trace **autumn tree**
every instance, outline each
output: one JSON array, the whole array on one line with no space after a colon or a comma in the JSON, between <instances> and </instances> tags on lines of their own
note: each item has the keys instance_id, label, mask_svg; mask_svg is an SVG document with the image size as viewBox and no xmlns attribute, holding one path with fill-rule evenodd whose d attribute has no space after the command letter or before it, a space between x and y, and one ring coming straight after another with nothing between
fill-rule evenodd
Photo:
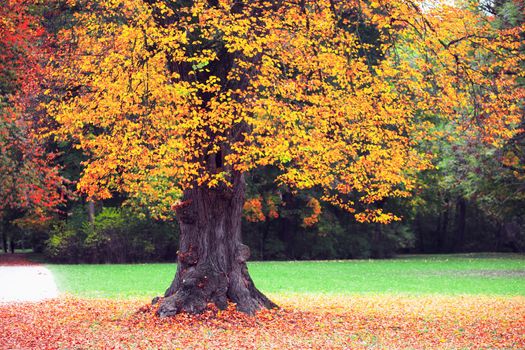
<instances>
[{"instance_id":1,"label":"autumn tree","mask_svg":"<svg viewBox=\"0 0 525 350\"><path fill-rule=\"evenodd\" d=\"M523 217L523 204L524 192L523 183L524 165L523 132L525 112L523 103L516 104L521 110L521 120L517 125L521 131L511 138L505 138L503 145L485 140L479 128L473 128L456 120L443 120L435 128L436 139L427 145L437 155L434 159L437 169L424 175L422 179L422 192L414 202L418 204L414 208L417 213L414 226L419 233L419 248L424 251L463 251L471 249L510 249L518 251L523 247L523 235L519 233L524 224ZM525 4L520 1L507 0L498 1L483 1L479 7L469 7L470 11L482 11L486 16L487 23L494 28L502 29L502 33L518 29L523 39L523 27L525 16ZM506 53L512 55L523 55L525 48L523 42L514 44L513 50ZM501 55L501 50L492 50L482 53L484 59L493 61L496 55ZM516 79L517 91L523 88L525 82L522 76ZM523 61L517 60L515 64L515 71L524 70ZM481 54L472 49L471 54ZM487 85L478 89L487 89Z\"/></svg>"},{"instance_id":2,"label":"autumn tree","mask_svg":"<svg viewBox=\"0 0 525 350\"><path fill-rule=\"evenodd\" d=\"M38 136L38 114L38 99L44 64L47 60L45 44L45 30L40 24L40 18L31 11L36 2L27 0L7 0L0 8L0 219L2 223L4 250L6 250L7 234L11 241L11 250L14 250L13 224L28 227L37 227L46 223L56 212L57 206L64 201L65 190L64 183L57 166L53 165L54 154L48 151Z\"/></svg>"},{"instance_id":3,"label":"autumn tree","mask_svg":"<svg viewBox=\"0 0 525 350\"><path fill-rule=\"evenodd\" d=\"M484 141L496 144L514 135L524 90L516 88L515 79L523 73L516 68L523 56L516 52L521 28L496 31L485 15L461 7L439 6L430 9L408 0L382 1L341 1L337 0L259 1L202 0L186 1L127 0L106 1L70 0L76 11L74 26L58 33L62 47L49 65L48 82L51 100L46 109L58 124L56 137L72 137L89 156L78 188L92 199L109 198L114 192L126 192L130 203L148 207L155 216L169 218L175 213L181 232L177 271L158 311L162 317L182 312L201 313L210 301L222 309L232 300L239 310L249 313L275 305L255 288L245 265L250 251L241 241L241 218L245 196L244 174L255 168L273 166L280 170L275 183L295 191L315 188L321 193L320 198L353 213L358 221L385 223L400 219L382 208L385 198L410 196L419 171L430 168L432 155L418 146L435 138L433 124L442 117L453 121L466 132L477 131Z\"/></svg>"}]
</instances>

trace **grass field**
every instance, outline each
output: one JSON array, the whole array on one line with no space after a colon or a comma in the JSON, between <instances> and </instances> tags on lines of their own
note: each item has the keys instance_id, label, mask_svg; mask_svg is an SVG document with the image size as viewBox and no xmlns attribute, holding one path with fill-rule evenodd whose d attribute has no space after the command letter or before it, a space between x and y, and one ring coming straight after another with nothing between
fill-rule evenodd
<instances>
[{"instance_id":1,"label":"grass field","mask_svg":"<svg viewBox=\"0 0 525 350\"><path fill-rule=\"evenodd\" d=\"M299 293L312 294L376 294L380 293L418 295L438 294L445 295L456 295L460 294L477 295L525 296L525 256L514 254L464 254L462 255L437 255L409 256L388 260L313 261L297 262L253 262L249 264L249 269L256 285L265 293L282 295ZM60 291L82 297L109 298L147 298L162 294L172 279L176 268L174 264L75 265L51 265L46 266L53 272Z\"/></svg>"}]
</instances>

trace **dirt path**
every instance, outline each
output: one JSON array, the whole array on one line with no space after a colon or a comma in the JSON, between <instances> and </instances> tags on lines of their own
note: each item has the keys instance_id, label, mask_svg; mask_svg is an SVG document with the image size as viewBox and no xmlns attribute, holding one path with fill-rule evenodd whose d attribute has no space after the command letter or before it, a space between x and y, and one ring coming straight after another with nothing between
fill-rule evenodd
<instances>
[{"instance_id":1,"label":"dirt path","mask_svg":"<svg viewBox=\"0 0 525 350\"><path fill-rule=\"evenodd\" d=\"M58 296L58 291L52 275L50 271L44 267L28 260L21 254L0 254L0 303L40 301L46 299L54 298Z\"/></svg>"}]
</instances>

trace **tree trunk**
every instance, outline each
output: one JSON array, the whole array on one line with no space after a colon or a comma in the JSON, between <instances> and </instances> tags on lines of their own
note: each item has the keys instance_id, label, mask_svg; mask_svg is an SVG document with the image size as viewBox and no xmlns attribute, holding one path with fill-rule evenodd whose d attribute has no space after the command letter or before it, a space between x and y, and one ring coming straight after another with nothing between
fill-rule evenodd
<instances>
[{"instance_id":1,"label":"tree trunk","mask_svg":"<svg viewBox=\"0 0 525 350\"><path fill-rule=\"evenodd\" d=\"M446 251L447 239L447 232L449 217L449 209L450 205L448 200L447 199L446 204L444 210L441 212L440 217L438 230L437 237L437 246L438 252L442 252L441 253Z\"/></svg>"},{"instance_id":2,"label":"tree trunk","mask_svg":"<svg viewBox=\"0 0 525 350\"><path fill-rule=\"evenodd\" d=\"M88 221L93 227L95 220L95 202L92 200L88 200L87 203L87 207Z\"/></svg>"},{"instance_id":3,"label":"tree trunk","mask_svg":"<svg viewBox=\"0 0 525 350\"><path fill-rule=\"evenodd\" d=\"M4 253L8 253L7 233L7 226L8 226L6 222L4 222L2 229L2 242Z\"/></svg>"},{"instance_id":4,"label":"tree trunk","mask_svg":"<svg viewBox=\"0 0 525 350\"><path fill-rule=\"evenodd\" d=\"M457 198L456 207L456 251L460 252L464 250L465 242L466 217L466 207L467 205L465 199L461 198Z\"/></svg>"},{"instance_id":5,"label":"tree trunk","mask_svg":"<svg viewBox=\"0 0 525 350\"><path fill-rule=\"evenodd\" d=\"M250 314L262 308L277 307L268 298L258 291L249 275L246 263L250 253L249 248L241 243L241 218L244 201L244 180L242 174L234 174L233 185L228 189L193 188L185 192L182 205L176 210L180 228L180 242L177 271L173 282L167 290L157 313L162 317L171 316L180 312L199 313L204 311L208 303L213 303L220 309L226 308L229 300L237 304L237 310Z\"/></svg>"},{"instance_id":6,"label":"tree trunk","mask_svg":"<svg viewBox=\"0 0 525 350\"><path fill-rule=\"evenodd\" d=\"M421 215L417 214L415 219L417 234L417 247L418 253L423 253L425 252L424 231Z\"/></svg>"}]
</instances>

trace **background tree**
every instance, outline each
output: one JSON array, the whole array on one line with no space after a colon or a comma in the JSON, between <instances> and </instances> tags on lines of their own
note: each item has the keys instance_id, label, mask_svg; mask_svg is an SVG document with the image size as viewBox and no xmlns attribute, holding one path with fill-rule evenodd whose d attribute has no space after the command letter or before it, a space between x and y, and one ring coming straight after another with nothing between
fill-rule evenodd
<instances>
[{"instance_id":1,"label":"background tree","mask_svg":"<svg viewBox=\"0 0 525 350\"><path fill-rule=\"evenodd\" d=\"M3 3L0 9L1 24L0 29L0 217L2 221L3 245L6 252L8 237L11 243L11 251L14 251L16 225L38 231L43 229L60 204L64 201L65 189L63 180L57 167L53 165L53 156L37 138L38 115L43 114L37 110L38 104L36 97L39 93L47 51L44 44L45 31L40 24L40 18L32 12L33 1L10 0Z\"/></svg>"},{"instance_id":2,"label":"background tree","mask_svg":"<svg viewBox=\"0 0 525 350\"><path fill-rule=\"evenodd\" d=\"M521 116L517 125L520 132L513 137L505 140L503 145L484 141L484 135L462 123L455 121L442 121L436 128L437 139L428 145L437 156L434 161L438 169L422 177L422 190L414 224L418 238L420 251L427 252L471 251L485 251L493 249L519 251L524 248L523 223L523 202L524 194L523 171L523 119L524 113L523 104L517 103L516 108ZM523 3L518 1L487 1L467 9L473 12L482 11L489 25L504 32L518 31L516 37L523 37L524 9ZM507 55L516 56L523 55L525 46L516 42L512 50L506 51ZM506 52L491 50L483 54L486 59L491 60ZM517 92L522 91L524 85L523 74L516 78ZM524 68L523 61L517 60L514 67L516 72ZM486 85L483 89L490 89L495 94L498 90Z\"/></svg>"},{"instance_id":3,"label":"background tree","mask_svg":"<svg viewBox=\"0 0 525 350\"><path fill-rule=\"evenodd\" d=\"M108 199L115 192L125 192L133 204L149 206L156 217L170 218L175 211L181 232L177 272L158 311L164 317L181 311L202 312L209 301L224 309L229 299L247 314L274 304L256 289L245 267L250 251L241 241L241 217L245 196L245 172L270 165L278 169L276 184L296 191L316 188L321 199L355 214L357 221L385 223L400 219L384 207L386 197L408 197L415 188L417 172L431 167L431 155L418 146L435 138L433 122L444 117L480 135L483 141L498 144L515 134L514 128L520 119L519 102L524 91L515 85L523 55L515 52L519 41L519 30L495 30L482 14L463 8L442 6L425 13L412 1L202 1L155 1L125 0L108 2L70 1L78 9L73 26L60 32L61 50L50 65L49 84L67 94L55 93L47 109L59 125L56 135L73 138L88 155L79 188L90 198ZM369 30L363 38L363 22Z\"/></svg>"}]
</instances>

